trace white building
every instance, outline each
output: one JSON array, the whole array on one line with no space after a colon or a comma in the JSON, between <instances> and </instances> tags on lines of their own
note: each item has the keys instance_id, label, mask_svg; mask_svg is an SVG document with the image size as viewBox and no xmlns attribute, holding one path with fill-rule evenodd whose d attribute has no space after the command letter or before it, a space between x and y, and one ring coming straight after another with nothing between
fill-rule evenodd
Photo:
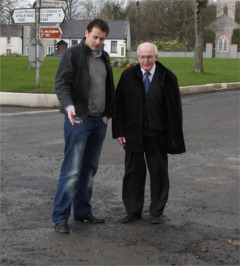
<instances>
[{"instance_id":1,"label":"white building","mask_svg":"<svg viewBox=\"0 0 240 266\"><path fill-rule=\"evenodd\" d=\"M0 25L0 55L5 54L22 54L23 48L23 37L22 39L23 34L23 30L22 26L18 25Z\"/></svg>"},{"instance_id":2,"label":"white building","mask_svg":"<svg viewBox=\"0 0 240 266\"><path fill-rule=\"evenodd\" d=\"M11 54L16 53L24 55L28 55L28 51L31 40L34 34L31 30L30 26L11 24L13 25L0 25L0 55L5 54ZM110 31L104 43L104 50L108 52L111 57L126 57L126 52L131 49L130 26L128 21L108 21ZM41 40L44 46L45 55L56 53L56 43L63 41L67 44L67 47L78 44L82 39L86 35L84 35L87 24L91 21L85 20L67 20L58 26L62 29L62 34L61 39L52 39L42 38ZM39 25L42 26L47 26L45 25ZM52 26L57 26L55 25L49 25Z\"/></svg>"},{"instance_id":3,"label":"white building","mask_svg":"<svg viewBox=\"0 0 240 266\"><path fill-rule=\"evenodd\" d=\"M111 57L126 57L126 51L131 49L130 26L128 21L115 20L113 21L108 21L110 31L104 43L104 50L108 52ZM87 26L90 21L88 20L67 20L60 25L62 32L61 39L57 40L58 42L61 40L65 41L68 45L68 47L78 44L82 39L85 35L85 30Z\"/></svg>"}]
</instances>

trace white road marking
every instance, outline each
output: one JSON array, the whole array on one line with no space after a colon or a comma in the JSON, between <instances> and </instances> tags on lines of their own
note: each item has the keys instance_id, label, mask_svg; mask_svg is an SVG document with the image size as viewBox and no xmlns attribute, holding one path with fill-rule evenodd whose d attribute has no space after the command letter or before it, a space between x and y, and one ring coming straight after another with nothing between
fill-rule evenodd
<instances>
[{"instance_id":1,"label":"white road marking","mask_svg":"<svg viewBox=\"0 0 240 266\"><path fill-rule=\"evenodd\" d=\"M26 112L10 113L1 113L0 116L4 117L5 116L13 116L28 115L37 114L46 113L53 112L57 112L60 110L46 110L42 111L38 110L40 111L32 111Z\"/></svg>"}]
</instances>

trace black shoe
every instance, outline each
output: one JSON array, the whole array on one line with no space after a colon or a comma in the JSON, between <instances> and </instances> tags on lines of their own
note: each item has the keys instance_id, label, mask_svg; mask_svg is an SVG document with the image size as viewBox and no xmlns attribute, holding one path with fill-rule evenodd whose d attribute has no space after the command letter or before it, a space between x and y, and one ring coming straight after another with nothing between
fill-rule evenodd
<instances>
[{"instance_id":1,"label":"black shoe","mask_svg":"<svg viewBox=\"0 0 240 266\"><path fill-rule=\"evenodd\" d=\"M68 233L70 232L70 228L67 222L61 222L55 225L55 231L61 233Z\"/></svg>"},{"instance_id":2,"label":"black shoe","mask_svg":"<svg viewBox=\"0 0 240 266\"><path fill-rule=\"evenodd\" d=\"M122 219L122 222L125 223L129 223L133 222L142 218L141 214L134 214L132 215L128 215Z\"/></svg>"},{"instance_id":3,"label":"black shoe","mask_svg":"<svg viewBox=\"0 0 240 266\"><path fill-rule=\"evenodd\" d=\"M149 223L152 224L160 224L164 222L163 219L162 215L158 216L153 216L153 214L150 218Z\"/></svg>"},{"instance_id":4,"label":"black shoe","mask_svg":"<svg viewBox=\"0 0 240 266\"><path fill-rule=\"evenodd\" d=\"M92 215L87 216L89 217L81 218L77 217L73 219L76 221L88 223L98 224L106 222L104 221L106 220L97 218L91 214Z\"/></svg>"}]
</instances>

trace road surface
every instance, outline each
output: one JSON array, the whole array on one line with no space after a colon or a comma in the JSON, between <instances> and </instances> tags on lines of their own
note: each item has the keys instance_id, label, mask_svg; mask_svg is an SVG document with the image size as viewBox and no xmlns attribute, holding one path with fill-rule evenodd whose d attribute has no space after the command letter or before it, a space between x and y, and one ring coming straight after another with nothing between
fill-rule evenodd
<instances>
[{"instance_id":1,"label":"road surface","mask_svg":"<svg viewBox=\"0 0 240 266\"><path fill-rule=\"evenodd\" d=\"M63 153L63 115L53 109L35 109L19 107L1 107L1 265L197 265L239 265L239 107L239 90L183 97L184 129L187 153L181 155L169 156L170 190L169 199L165 213L165 222L159 225L152 225L148 223L149 185L146 185L146 199L142 220L132 224L123 224L119 221L125 214L121 198L121 188L124 169L124 152L111 137L111 128L109 127L101 158L99 170L95 178L94 193L92 201L94 215L107 219L105 224L97 225L77 223L70 219L71 233L66 235L55 233L51 218L51 209Z\"/></svg>"}]
</instances>

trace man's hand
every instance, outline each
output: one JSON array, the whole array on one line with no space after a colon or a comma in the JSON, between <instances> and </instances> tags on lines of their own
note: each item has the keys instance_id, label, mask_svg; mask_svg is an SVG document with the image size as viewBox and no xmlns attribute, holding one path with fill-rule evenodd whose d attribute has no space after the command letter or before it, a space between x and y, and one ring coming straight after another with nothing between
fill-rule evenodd
<instances>
[{"instance_id":1,"label":"man's hand","mask_svg":"<svg viewBox=\"0 0 240 266\"><path fill-rule=\"evenodd\" d=\"M126 146L126 138L124 137L118 137L117 139L118 143L122 146Z\"/></svg>"},{"instance_id":2,"label":"man's hand","mask_svg":"<svg viewBox=\"0 0 240 266\"><path fill-rule=\"evenodd\" d=\"M72 106L68 108L67 111L68 116L69 120L72 125L76 124L80 124L81 122L82 121L76 120L74 118L75 115L76 117L75 108Z\"/></svg>"},{"instance_id":3,"label":"man's hand","mask_svg":"<svg viewBox=\"0 0 240 266\"><path fill-rule=\"evenodd\" d=\"M107 124L108 124L108 122L109 118L107 116L103 116L103 118L102 118L104 123Z\"/></svg>"}]
</instances>

